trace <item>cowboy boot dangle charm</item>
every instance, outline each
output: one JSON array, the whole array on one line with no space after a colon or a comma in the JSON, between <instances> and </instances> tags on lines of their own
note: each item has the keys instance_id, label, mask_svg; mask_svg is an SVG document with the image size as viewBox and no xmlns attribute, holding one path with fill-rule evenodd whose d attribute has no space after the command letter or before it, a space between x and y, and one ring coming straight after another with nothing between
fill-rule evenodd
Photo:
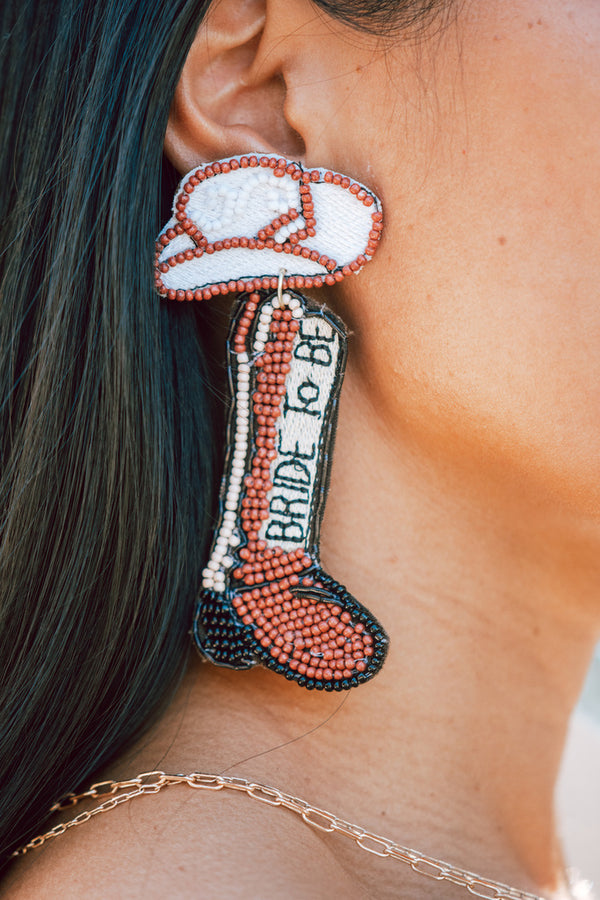
<instances>
[{"instance_id":1,"label":"cowboy boot dangle charm","mask_svg":"<svg viewBox=\"0 0 600 900\"><path fill-rule=\"evenodd\" d=\"M308 170L283 158L246 154L199 167L184 177L176 194L172 217L156 240L156 287L159 294L172 300L206 300L229 293L240 294L229 335L227 355L231 397L218 519L197 605L193 632L200 652L215 664L241 669L261 664L309 689L344 690L368 680L381 668L387 651L388 637L372 614L320 567L319 535L328 486L338 402L346 360L346 330L338 318L300 292L332 284L360 270L375 252L382 229L382 210L376 195L348 177L323 169Z\"/></svg>"}]
</instances>

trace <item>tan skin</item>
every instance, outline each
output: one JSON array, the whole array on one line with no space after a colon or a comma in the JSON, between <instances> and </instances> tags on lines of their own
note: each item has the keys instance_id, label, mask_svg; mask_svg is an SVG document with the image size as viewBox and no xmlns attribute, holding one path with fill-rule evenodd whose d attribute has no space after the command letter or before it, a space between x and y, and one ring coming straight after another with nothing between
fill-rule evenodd
<instances>
[{"instance_id":1,"label":"tan skin","mask_svg":"<svg viewBox=\"0 0 600 900\"><path fill-rule=\"evenodd\" d=\"M239 674L193 663L175 702L141 745L105 774L121 778L147 769L223 772L265 781L423 851L549 897L562 896L563 866L555 834L552 794L569 717L600 631L600 352L600 5L594 0L473 0L457 7L443 34L385 43L349 30L316 10L308 0L219 0L197 37L175 99L165 149L179 169L252 148L278 151L349 173L381 194L387 225L379 255L360 276L322 296L353 329L322 546L323 564L384 622L392 643L382 674L346 697L311 694L261 669ZM335 891L349 898L462 897L464 892L417 877L391 862L374 860L341 839L324 838L290 815L235 796L197 794L183 787L129 804L63 837L15 870L6 897L322 898Z\"/></svg>"}]
</instances>

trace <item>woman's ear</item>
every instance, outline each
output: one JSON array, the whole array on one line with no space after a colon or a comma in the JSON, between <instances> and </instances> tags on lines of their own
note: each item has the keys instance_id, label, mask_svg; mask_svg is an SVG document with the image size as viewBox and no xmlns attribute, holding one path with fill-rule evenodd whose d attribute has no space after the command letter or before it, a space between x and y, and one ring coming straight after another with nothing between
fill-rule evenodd
<instances>
[{"instance_id":1,"label":"woman's ear","mask_svg":"<svg viewBox=\"0 0 600 900\"><path fill-rule=\"evenodd\" d=\"M253 150L278 153L296 159L304 157L303 140L287 121L284 110L286 87L282 71L260 62L260 47L264 32L267 12L267 0L214 0L200 28L185 63L173 100L165 142L165 153L182 175L199 163Z\"/></svg>"}]
</instances>

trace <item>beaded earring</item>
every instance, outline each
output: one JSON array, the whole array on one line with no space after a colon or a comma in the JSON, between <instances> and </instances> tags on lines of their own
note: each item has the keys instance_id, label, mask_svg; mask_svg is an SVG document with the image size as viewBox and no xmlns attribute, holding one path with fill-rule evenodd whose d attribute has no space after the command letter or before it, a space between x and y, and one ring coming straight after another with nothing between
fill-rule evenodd
<instances>
[{"instance_id":1,"label":"beaded earring","mask_svg":"<svg viewBox=\"0 0 600 900\"><path fill-rule=\"evenodd\" d=\"M298 162L250 153L202 166L185 176L176 192L173 215L157 239L155 276L158 295L175 301L207 300L217 295L239 294L227 346L230 398L226 451L217 525L197 604L193 632L199 651L214 664L242 669L261 664L309 689L343 690L371 679L384 662L388 638L374 616L321 568L319 557L319 534L328 486L338 402L346 360L346 330L339 319L299 291L333 284L360 270L375 253L382 229L381 204L371 191L348 177L322 169L305 170Z\"/></svg>"}]
</instances>

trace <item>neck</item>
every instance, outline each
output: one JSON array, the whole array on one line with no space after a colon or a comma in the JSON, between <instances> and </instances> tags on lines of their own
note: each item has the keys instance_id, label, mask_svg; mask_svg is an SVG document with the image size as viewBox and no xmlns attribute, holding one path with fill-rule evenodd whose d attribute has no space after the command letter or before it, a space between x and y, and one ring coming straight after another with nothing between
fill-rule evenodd
<instances>
[{"instance_id":1,"label":"neck","mask_svg":"<svg viewBox=\"0 0 600 900\"><path fill-rule=\"evenodd\" d=\"M483 471L481 462L460 454L456 464L403 441L381 432L381 418L367 401L351 372L346 389L348 419L343 406L323 546L324 563L376 614L391 634L391 655L365 704L369 723L368 742L388 750L383 791L397 785L402 793L404 835L411 830L420 849L429 846L434 824L439 836L431 852L473 867L477 863L489 876L544 886L557 885L562 867L555 834L553 793L569 718L582 686L598 634L598 563L585 528L568 520L567 512L552 512L514 483L506 471Z\"/></svg>"},{"instance_id":2,"label":"neck","mask_svg":"<svg viewBox=\"0 0 600 900\"><path fill-rule=\"evenodd\" d=\"M373 681L343 696L306 691L260 668L242 673L195 664L179 697L145 751L150 769L162 754L161 769L227 772L272 784L428 854L533 891L560 889L562 864L555 835L553 792L570 713L580 691L598 631L593 589L599 575L586 555L584 538L567 551L563 535L577 533L498 477L470 472L400 449L407 445L379 432L377 413L368 404L351 370L343 394L330 495L322 533L323 566L379 618L390 635L390 653L382 671ZM123 764L128 773L143 760L130 757Z\"/></svg>"}]
</instances>

